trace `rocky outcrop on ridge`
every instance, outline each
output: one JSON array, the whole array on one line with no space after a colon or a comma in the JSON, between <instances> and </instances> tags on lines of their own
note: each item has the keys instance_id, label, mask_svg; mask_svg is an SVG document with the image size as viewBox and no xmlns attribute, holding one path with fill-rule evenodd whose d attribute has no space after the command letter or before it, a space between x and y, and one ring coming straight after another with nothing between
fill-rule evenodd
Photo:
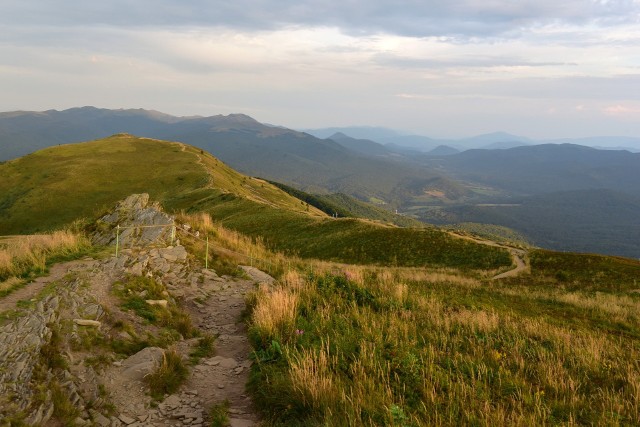
<instances>
[{"instance_id":1,"label":"rocky outcrop on ridge","mask_svg":"<svg viewBox=\"0 0 640 427\"><path fill-rule=\"evenodd\" d=\"M93 242L98 245L115 245L117 237L122 247L147 247L152 245L159 246L173 245L175 237L174 218L163 212L157 203L149 203L149 196L146 192L141 194L134 194L119 202L113 211L102 217L96 223L96 231L93 236Z\"/></svg>"}]
</instances>

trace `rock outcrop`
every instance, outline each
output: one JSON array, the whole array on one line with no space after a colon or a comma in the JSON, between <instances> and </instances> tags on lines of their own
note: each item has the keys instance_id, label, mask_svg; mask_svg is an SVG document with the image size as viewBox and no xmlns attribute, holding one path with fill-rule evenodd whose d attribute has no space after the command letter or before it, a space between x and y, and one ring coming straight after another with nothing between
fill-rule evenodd
<instances>
[{"instance_id":1,"label":"rock outcrop","mask_svg":"<svg viewBox=\"0 0 640 427\"><path fill-rule=\"evenodd\" d=\"M149 197L147 193L131 195L117 204L112 212L100 218L96 223L96 230L92 239L95 244L102 245L116 245L116 238L121 247L147 247L151 245L165 246L174 244L175 237L174 218L163 212L157 203L149 203Z\"/></svg>"},{"instance_id":2,"label":"rock outcrop","mask_svg":"<svg viewBox=\"0 0 640 427\"><path fill-rule=\"evenodd\" d=\"M230 413L234 425L255 425L250 400L243 391L251 363L248 359L249 349L242 322L237 323L244 306L244 296L257 282L271 283L274 279L260 271L250 267L245 270L253 280L233 279L196 266L185 248L178 245L172 232L174 221L154 204L149 204L148 194L131 196L119 203L113 212L101 218L93 238L95 244L115 244L117 224L122 228L118 241L126 247L110 258L84 262L82 270L75 270L48 286L45 295L36 296L28 309L16 312L15 318L0 326L0 427L11 426L14 420L31 425L46 425L54 415L53 392L65 395L67 410L74 414L71 424L78 426L118 427L123 426L204 426L211 402L233 401ZM144 378L162 361L164 349L149 346L127 358L117 355L111 343L140 343L141 337L162 333L161 329L149 324L125 308L111 288L136 276L150 278L164 289L161 299L145 298L145 294L138 295L146 305L158 310L166 310L179 304L189 308L193 323L205 333L219 335L221 356L204 359L194 367L186 388L152 406ZM179 339L175 346L187 358L196 340ZM162 225L143 228L147 225Z\"/></svg>"}]
</instances>

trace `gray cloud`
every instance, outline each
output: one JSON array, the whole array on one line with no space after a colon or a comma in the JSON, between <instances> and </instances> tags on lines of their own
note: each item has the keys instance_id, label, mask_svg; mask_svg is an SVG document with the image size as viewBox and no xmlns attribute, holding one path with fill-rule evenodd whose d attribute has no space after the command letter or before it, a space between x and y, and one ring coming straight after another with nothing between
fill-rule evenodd
<instances>
[{"instance_id":1,"label":"gray cloud","mask_svg":"<svg viewBox=\"0 0 640 427\"><path fill-rule=\"evenodd\" d=\"M148 26L217 26L249 30L269 30L286 26L335 26L349 34L387 33L412 36L479 37L515 36L532 27L556 23L581 24L589 23L605 26L640 22L640 4L633 0L517 0L401 0L397 1L375 0L248 0L220 1L190 0L186 1L154 0L114 0L98 2L81 0L67 0L63 2L44 0L4 0L0 6L0 23L15 25L101 25L137 28Z\"/></svg>"}]
</instances>

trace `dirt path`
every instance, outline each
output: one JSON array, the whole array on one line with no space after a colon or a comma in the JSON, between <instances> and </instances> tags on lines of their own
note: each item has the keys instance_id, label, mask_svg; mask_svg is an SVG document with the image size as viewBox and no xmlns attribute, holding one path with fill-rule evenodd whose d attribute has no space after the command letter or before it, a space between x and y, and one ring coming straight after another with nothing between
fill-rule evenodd
<instances>
[{"instance_id":1,"label":"dirt path","mask_svg":"<svg viewBox=\"0 0 640 427\"><path fill-rule=\"evenodd\" d=\"M513 269L497 275L490 280L495 280L510 277L514 277L525 271L528 267L525 260L526 251L508 247L504 247L510 251L512 259L517 266Z\"/></svg>"},{"instance_id":2,"label":"dirt path","mask_svg":"<svg viewBox=\"0 0 640 427\"><path fill-rule=\"evenodd\" d=\"M33 298L46 286L51 283L59 280L72 271L87 270L97 261L90 259L84 259L69 262L56 264L51 267L47 276L38 277L32 282L27 284L23 287L0 299L0 312L15 309L19 300L28 300Z\"/></svg>"},{"instance_id":3,"label":"dirt path","mask_svg":"<svg viewBox=\"0 0 640 427\"><path fill-rule=\"evenodd\" d=\"M234 280L218 283L219 289L202 304L193 301L190 311L195 323L204 331L218 336L215 347L215 356L204 360L194 367L192 374L185 387L198 392L199 397L210 406L228 401L230 423L231 427L246 427L256 425L258 418L252 407L250 397L246 394L245 386L248 381L251 364L249 357L251 350L247 337L245 322L240 318L245 308L244 298L246 293L254 289L254 281L244 280Z\"/></svg>"},{"instance_id":4,"label":"dirt path","mask_svg":"<svg viewBox=\"0 0 640 427\"><path fill-rule=\"evenodd\" d=\"M509 252L515 267L512 269L497 275L490 279L493 280L516 276L529 268L526 262L527 250L519 249L513 247L488 240L476 238L471 236L457 234L455 233L451 233L453 236L472 241L479 244L505 249Z\"/></svg>"}]
</instances>

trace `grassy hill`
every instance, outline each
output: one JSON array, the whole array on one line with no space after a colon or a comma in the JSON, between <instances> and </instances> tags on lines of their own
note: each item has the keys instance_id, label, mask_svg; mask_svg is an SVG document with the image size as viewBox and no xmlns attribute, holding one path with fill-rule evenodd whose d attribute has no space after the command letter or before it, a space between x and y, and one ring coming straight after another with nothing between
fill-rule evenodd
<instances>
[{"instance_id":1,"label":"grassy hill","mask_svg":"<svg viewBox=\"0 0 640 427\"><path fill-rule=\"evenodd\" d=\"M506 251L480 245L457 238L437 229L418 230L393 227L356 219L333 220L316 208L292 196L265 181L241 175L204 151L187 145L119 134L102 140L49 148L0 165L0 175L6 178L0 183L0 229L3 234L31 233L59 227L81 218L95 218L117 201L132 193L147 192L171 211L207 212L227 226L255 238L263 238L271 249L305 257L367 264L428 265L490 270L510 265L511 261Z\"/></svg>"},{"instance_id":2,"label":"grassy hill","mask_svg":"<svg viewBox=\"0 0 640 427\"><path fill-rule=\"evenodd\" d=\"M72 144L48 148L0 165L3 179L0 183L0 228L4 234L32 233L58 227L79 218L93 218L127 195L139 192L149 192L151 198L176 209L186 207L180 201L191 196L197 198L201 191L211 186L242 196L250 200L268 201L271 206L297 211L307 211L300 201L289 196L268 183L241 175L211 156L195 148L181 144L134 137L127 134L119 134L106 139L80 144ZM310 213L321 215L319 211L312 209Z\"/></svg>"},{"instance_id":3,"label":"grassy hill","mask_svg":"<svg viewBox=\"0 0 640 427\"><path fill-rule=\"evenodd\" d=\"M485 283L459 272L440 273L402 269L343 268L341 272L291 272L284 277L283 285L270 293L260 292L255 296L250 335L256 353L250 388L270 425L302 426L346 425L443 426L462 425L521 426L544 425L637 425L640 403L637 393L640 377L637 361L640 356L639 290L640 262L634 260L537 250L531 251L531 272L518 277Z\"/></svg>"}]
</instances>

